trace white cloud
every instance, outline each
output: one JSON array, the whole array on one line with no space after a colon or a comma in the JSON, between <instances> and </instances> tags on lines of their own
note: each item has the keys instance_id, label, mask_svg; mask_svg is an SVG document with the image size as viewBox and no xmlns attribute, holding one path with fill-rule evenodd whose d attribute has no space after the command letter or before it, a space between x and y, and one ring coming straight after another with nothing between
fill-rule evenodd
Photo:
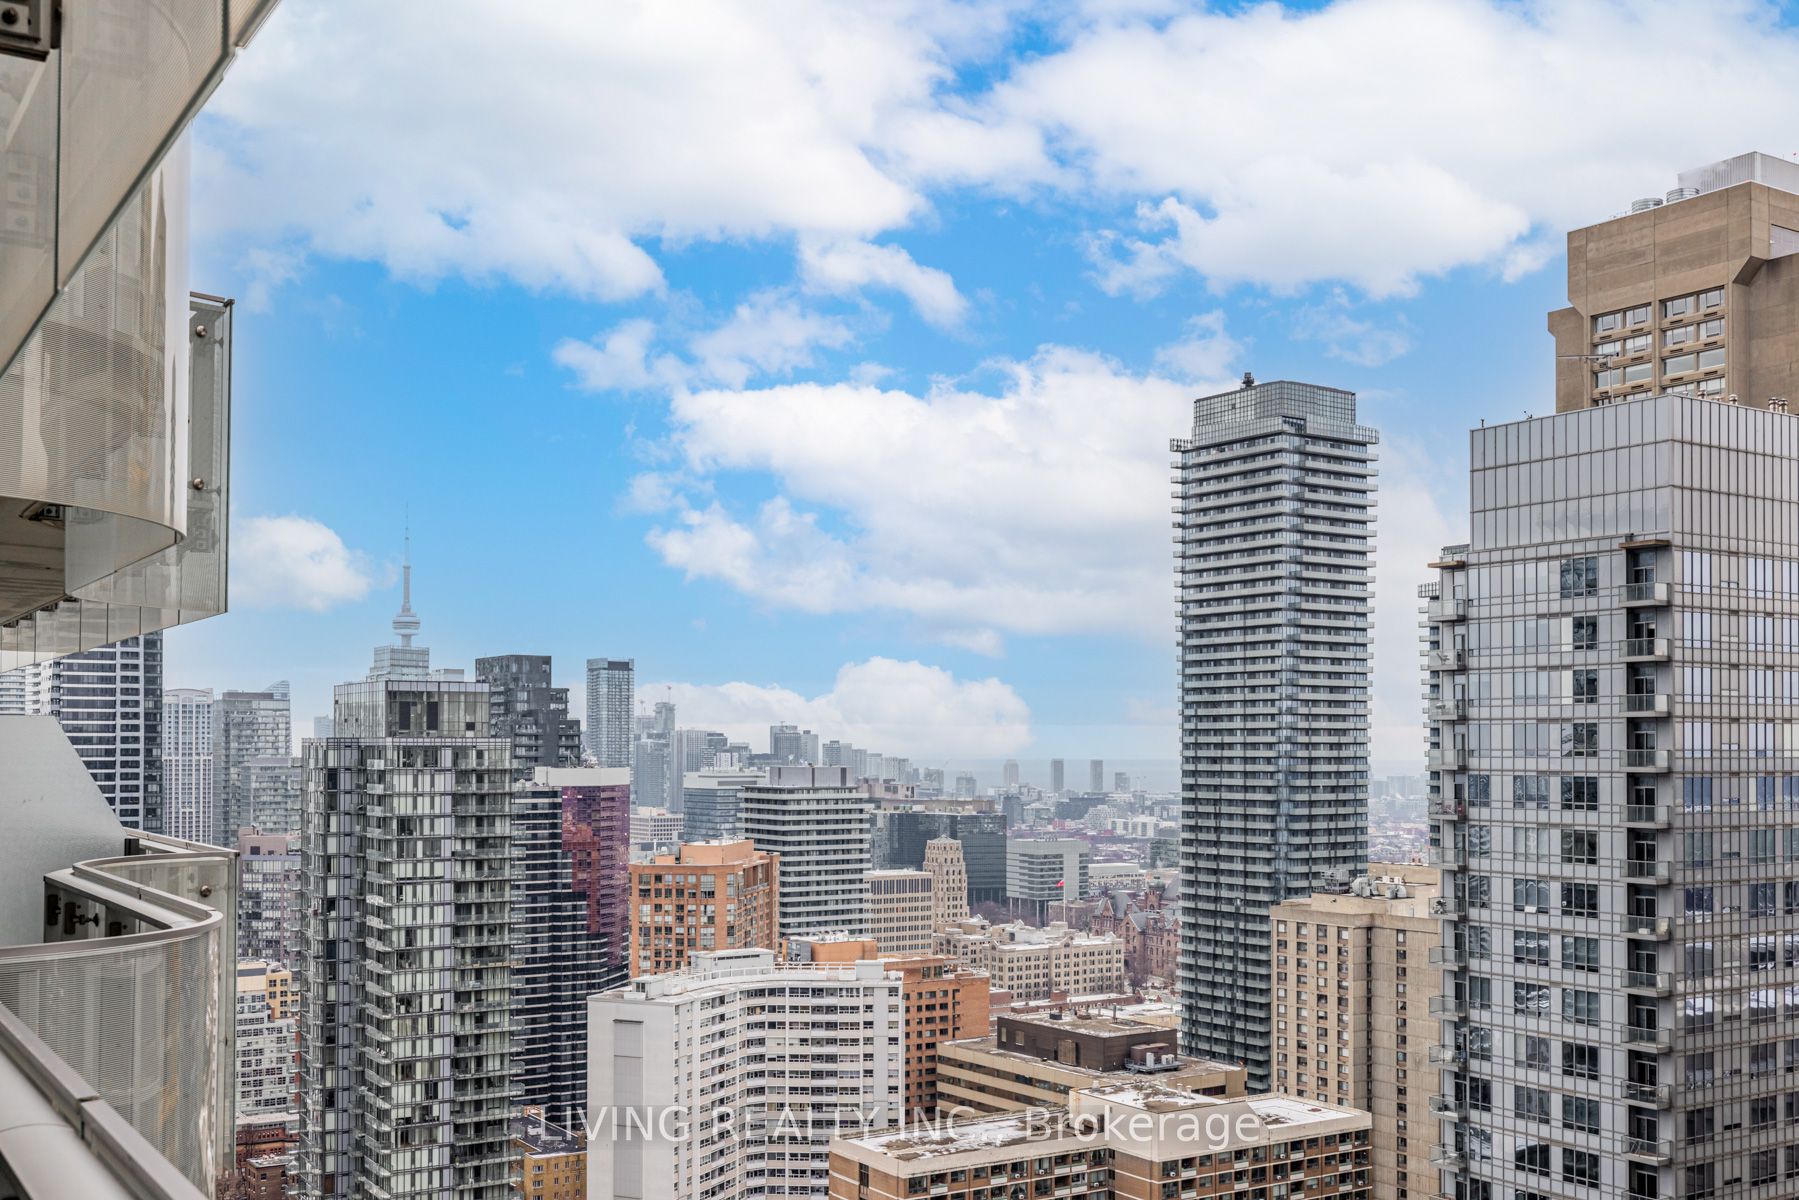
<instances>
[{"instance_id":1,"label":"white cloud","mask_svg":"<svg viewBox=\"0 0 1799 1200\"><path fill-rule=\"evenodd\" d=\"M373 584L362 554L349 550L335 531L315 519L296 515L251 517L234 521L231 551L231 601L255 607L292 607L321 612L340 604L361 600Z\"/></svg>"},{"instance_id":2,"label":"white cloud","mask_svg":"<svg viewBox=\"0 0 1799 1200\"><path fill-rule=\"evenodd\" d=\"M871 285L892 289L906 296L926 322L943 327L958 325L967 312L967 303L948 274L942 270L921 266L901 247L858 241L835 241L823 244L807 241L801 243L800 264L802 278L810 289L836 294L853 293Z\"/></svg>"},{"instance_id":3,"label":"white cloud","mask_svg":"<svg viewBox=\"0 0 1799 1200\"><path fill-rule=\"evenodd\" d=\"M622 0L599 11L587 0L544 0L508 9L504 20L478 0L359 7L354 21L323 0L286 0L210 104L197 147L199 229L212 238L258 244L290 239L322 254L381 262L398 276L427 282L455 274L611 301L660 289L663 276L644 243L812 235L856 240L904 225L928 205L918 185L882 162L892 129L936 109L936 94L958 63L1005 28L1006 7L914 0L871 7L802 0L743 5L724 0Z\"/></svg>"},{"instance_id":4,"label":"white cloud","mask_svg":"<svg viewBox=\"0 0 1799 1200\"><path fill-rule=\"evenodd\" d=\"M590 341L564 339L555 346L552 353L554 361L574 372L581 386L589 390L608 390L629 391L650 387L654 381L647 360L647 352L655 335L655 323L645 319L632 319L623 322Z\"/></svg>"},{"instance_id":5,"label":"white cloud","mask_svg":"<svg viewBox=\"0 0 1799 1200\"><path fill-rule=\"evenodd\" d=\"M970 188L1108 210L1142 203L1138 227L1100 232L1102 285L1139 291L1182 271L1280 290L1339 280L1375 296L1408 295L1422 279L1477 264L1512 278L1541 266L1561 230L1619 212L1632 195L1666 191L1676 170L1743 146L1786 146L1799 69L1799 37L1761 0L1716 0L1696 22L1691 3L1572 0L1519 5L1498 0L1341 0L1317 9L1102 0L1041 7L925 0L854 6L823 0L619 0L600 18L584 0L539 0L496 22L477 0L361 7L354 23L322 0L285 0L220 91L199 128L196 230L224 245L255 299L299 270L302 251L378 261L405 279L502 279L604 300L641 295L664 286L651 252L701 239L792 242L813 287L892 287L938 324L954 325L966 305L948 276L875 239L928 217L937 196ZM1673 79L1706 104L1662 106L1651 121L1568 121L1567 113L1617 114L1619 80ZM1027 29L1028 54L1006 41ZM281 247L257 260L247 247Z\"/></svg>"},{"instance_id":6,"label":"white cloud","mask_svg":"<svg viewBox=\"0 0 1799 1200\"><path fill-rule=\"evenodd\" d=\"M755 293L739 305L723 324L690 340L689 347L705 377L740 388L755 374L782 374L813 365L816 348L840 348L853 340L853 333L842 320L803 309L798 303L773 290Z\"/></svg>"},{"instance_id":7,"label":"white cloud","mask_svg":"<svg viewBox=\"0 0 1799 1200\"><path fill-rule=\"evenodd\" d=\"M1031 743L1030 709L1011 686L996 678L960 680L947 670L917 662L876 657L841 667L829 692L809 697L781 686L740 682L711 685L679 683L641 685L641 693L672 698L684 726L715 729L758 746L766 740L768 725L788 721L813 730L826 740L836 738L885 753L918 757L991 757L1020 752Z\"/></svg>"},{"instance_id":8,"label":"white cloud","mask_svg":"<svg viewBox=\"0 0 1799 1200\"><path fill-rule=\"evenodd\" d=\"M1245 348L1225 331L1225 315L1222 310L1214 310L1188 319L1183 338L1158 349L1155 362L1184 379L1214 381L1225 377Z\"/></svg>"},{"instance_id":9,"label":"white cloud","mask_svg":"<svg viewBox=\"0 0 1799 1200\"><path fill-rule=\"evenodd\" d=\"M1384 327L1373 321L1352 315L1353 305L1342 289L1337 289L1323 303L1300 306L1293 314L1292 335L1295 339L1321 342L1330 356L1363 367L1377 367L1410 351L1412 342L1402 317L1396 326Z\"/></svg>"},{"instance_id":10,"label":"white cloud","mask_svg":"<svg viewBox=\"0 0 1799 1200\"><path fill-rule=\"evenodd\" d=\"M690 578L717 580L769 605L816 613L883 610L905 613L939 639L988 654L998 650L1000 634L1114 630L1162 638L1172 618L1166 441L1182 433L1194 391L1226 383L1131 374L1101 355L1047 346L1028 361L991 364L1001 386L985 391L943 382L921 395L871 385L802 383L749 390L714 389L675 395L670 406L676 448L693 480L746 471L771 475L779 495L750 514L735 512L721 502L677 504L674 520L650 531L651 547ZM1221 323L1202 317L1201 342L1225 337Z\"/></svg>"}]
</instances>

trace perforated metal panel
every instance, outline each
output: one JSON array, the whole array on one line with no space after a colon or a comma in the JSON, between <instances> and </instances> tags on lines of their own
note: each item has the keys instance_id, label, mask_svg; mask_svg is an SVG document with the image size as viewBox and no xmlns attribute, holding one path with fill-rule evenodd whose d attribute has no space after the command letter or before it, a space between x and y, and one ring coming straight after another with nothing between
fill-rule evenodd
<instances>
[{"instance_id":1,"label":"perforated metal panel","mask_svg":"<svg viewBox=\"0 0 1799 1200\"><path fill-rule=\"evenodd\" d=\"M0 193L0 362L4 362L23 341L55 293L55 214L57 155L58 71L53 63L0 55ZM0 442L13 432L0 422Z\"/></svg>"}]
</instances>

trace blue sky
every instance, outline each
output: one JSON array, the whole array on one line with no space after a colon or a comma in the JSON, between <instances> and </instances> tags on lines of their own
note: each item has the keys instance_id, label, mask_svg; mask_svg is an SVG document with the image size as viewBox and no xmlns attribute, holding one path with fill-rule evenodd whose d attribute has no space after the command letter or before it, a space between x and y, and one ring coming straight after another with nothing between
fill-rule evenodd
<instances>
[{"instance_id":1,"label":"blue sky","mask_svg":"<svg viewBox=\"0 0 1799 1200\"><path fill-rule=\"evenodd\" d=\"M1772 6L1357 0L1301 8L1118 1L1024 5L663 2L522 5L497 29L471 0L359 8L285 0L211 103L195 134L195 287L237 296L232 614L169 636L169 685L243 687L289 677L303 730L388 635L406 512L411 511L416 605L440 666L505 652L550 653L577 695L586 656L635 656L645 699L675 698L684 723L744 732L784 718L926 763L1006 758L1172 759L1174 659L1166 444L1188 421L1186 401L1250 371L1352 388L1383 435L1375 728L1376 770L1417 769L1414 588L1434 547L1463 537L1467 427L1547 407L1552 360L1542 315L1564 299L1561 234L1673 186L1675 170L1752 148L1790 152L1798 44ZM1619 105L1618 79L1679 77L1709 98L1647 120L1567 121Z\"/></svg>"}]
</instances>

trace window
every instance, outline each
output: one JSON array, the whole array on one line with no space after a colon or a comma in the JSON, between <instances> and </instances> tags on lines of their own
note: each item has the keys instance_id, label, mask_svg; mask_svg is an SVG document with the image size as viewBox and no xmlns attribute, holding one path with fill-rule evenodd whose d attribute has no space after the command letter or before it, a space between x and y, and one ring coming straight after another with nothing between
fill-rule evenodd
<instances>
[{"instance_id":1,"label":"window","mask_svg":"<svg viewBox=\"0 0 1799 1200\"><path fill-rule=\"evenodd\" d=\"M1517 1169L1530 1173L1545 1175L1550 1174L1550 1146L1542 1143L1520 1143L1514 1151L1514 1164Z\"/></svg>"},{"instance_id":2,"label":"window","mask_svg":"<svg viewBox=\"0 0 1799 1200\"><path fill-rule=\"evenodd\" d=\"M1599 695L1598 670L1591 668L1582 668L1571 671L1571 702L1578 704L1586 704L1597 703Z\"/></svg>"},{"instance_id":3,"label":"window","mask_svg":"<svg viewBox=\"0 0 1799 1200\"><path fill-rule=\"evenodd\" d=\"M1598 1132L1600 1128L1600 1104L1597 1099L1570 1095L1563 1095L1562 1100L1562 1123L1564 1127L1587 1132Z\"/></svg>"},{"instance_id":4,"label":"window","mask_svg":"<svg viewBox=\"0 0 1799 1200\"><path fill-rule=\"evenodd\" d=\"M1570 776L1561 778L1560 792L1562 809L1572 811L1597 811L1599 783L1597 776Z\"/></svg>"},{"instance_id":5,"label":"window","mask_svg":"<svg viewBox=\"0 0 1799 1200\"><path fill-rule=\"evenodd\" d=\"M1561 749L1563 757L1591 757L1597 755L1599 749L1598 722L1576 722L1562 725L1561 730Z\"/></svg>"},{"instance_id":6,"label":"window","mask_svg":"<svg viewBox=\"0 0 1799 1200\"><path fill-rule=\"evenodd\" d=\"M1565 1041L1562 1045L1562 1058L1561 1073L1567 1077L1594 1079L1599 1078L1600 1054L1598 1046Z\"/></svg>"},{"instance_id":7,"label":"window","mask_svg":"<svg viewBox=\"0 0 1799 1200\"><path fill-rule=\"evenodd\" d=\"M1577 1024L1597 1024L1599 1017L1599 994L1595 991L1571 988L1562 988L1562 1015L1564 1019Z\"/></svg>"},{"instance_id":8,"label":"window","mask_svg":"<svg viewBox=\"0 0 1799 1200\"><path fill-rule=\"evenodd\" d=\"M1599 889L1597 884L1575 883L1564 882L1560 886L1562 912L1564 916L1575 917L1595 917L1599 915Z\"/></svg>"},{"instance_id":9,"label":"window","mask_svg":"<svg viewBox=\"0 0 1799 1200\"><path fill-rule=\"evenodd\" d=\"M1560 594L1563 598L1596 595L1598 590L1597 556L1586 556L1562 560L1559 567Z\"/></svg>"},{"instance_id":10,"label":"window","mask_svg":"<svg viewBox=\"0 0 1799 1200\"><path fill-rule=\"evenodd\" d=\"M1696 366L1696 358L1694 354L1689 353L1664 358L1662 364L1664 374L1679 374L1694 370Z\"/></svg>"},{"instance_id":11,"label":"window","mask_svg":"<svg viewBox=\"0 0 1799 1200\"><path fill-rule=\"evenodd\" d=\"M1549 903L1547 882L1539 879L1513 879L1513 911L1523 912L1530 911L1546 911Z\"/></svg>"},{"instance_id":12,"label":"window","mask_svg":"<svg viewBox=\"0 0 1799 1200\"><path fill-rule=\"evenodd\" d=\"M1547 1124L1550 1120L1550 1095L1546 1090L1522 1085L1514 1085L1514 1115L1521 1120Z\"/></svg>"},{"instance_id":13,"label":"window","mask_svg":"<svg viewBox=\"0 0 1799 1200\"><path fill-rule=\"evenodd\" d=\"M1573 935L1561 935L1561 953L1562 965L1567 969L1591 972L1597 972L1599 965L1599 943L1597 938Z\"/></svg>"},{"instance_id":14,"label":"window","mask_svg":"<svg viewBox=\"0 0 1799 1200\"><path fill-rule=\"evenodd\" d=\"M1529 1014L1543 1014L1549 1011L1549 990L1547 985L1524 982L1514 982L1514 1012Z\"/></svg>"},{"instance_id":15,"label":"window","mask_svg":"<svg viewBox=\"0 0 1799 1200\"><path fill-rule=\"evenodd\" d=\"M1560 831L1560 857L1563 864L1584 865L1593 865L1597 864L1598 834L1596 830L1566 829Z\"/></svg>"},{"instance_id":16,"label":"window","mask_svg":"<svg viewBox=\"0 0 1799 1200\"><path fill-rule=\"evenodd\" d=\"M1566 1182L1581 1186L1593 1187L1598 1185L1600 1177L1599 1157L1597 1153L1570 1148L1563 1148L1561 1152L1562 1162L1562 1179Z\"/></svg>"},{"instance_id":17,"label":"window","mask_svg":"<svg viewBox=\"0 0 1799 1200\"><path fill-rule=\"evenodd\" d=\"M1549 958L1549 933L1540 931L1516 930L1513 933L1513 962L1548 966Z\"/></svg>"},{"instance_id":18,"label":"window","mask_svg":"<svg viewBox=\"0 0 1799 1200\"><path fill-rule=\"evenodd\" d=\"M1721 367L1725 364L1725 350L1721 348L1712 348L1698 352L1697 361L1698 369L1707 369Z\"/></svg>"},{"instance_id":19,"label":"window","mask_svg":"<svg viewBox=\"0 0 1799 1200\"><path fill-rule=\"evenodd\" d=\"M1550 1066L1551 1042L1547 1039L1536 1035L1520 1034L1518 1038L1518 1058L1520 1063L1527 1068L1548 1070Z\"/></svg>"},{"instance_id":20,"label":"window","mask_svg":"<svg viewBox=\"0 0 1799 1200\"><path fill-rule=\"evenodd\" d=\"M1596 649L1598 640L1598 621L1596 617L1587 616L1572 618L1572 649Z\"/></svg>"}]
</instances>

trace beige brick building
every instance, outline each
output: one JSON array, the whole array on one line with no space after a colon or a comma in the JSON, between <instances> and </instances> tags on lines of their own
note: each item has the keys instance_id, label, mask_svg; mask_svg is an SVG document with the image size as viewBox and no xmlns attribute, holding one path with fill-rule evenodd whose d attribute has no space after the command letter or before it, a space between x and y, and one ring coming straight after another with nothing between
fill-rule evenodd
<instances>
[{"instance_id":1,"label":"beige brick building","mask_svg":"<svg viewBox=\"0 0 1799 1200\"><path fill-rule=\"evenodd\" d=\"M961 841L950 837L938 837L926 841L923 868L933 877L933 931L966 919L969 915L967 869Z\"/></svg>"},{"instance_id":2,"label":"beige brick building","mask_svg":"<svg viewBox=\"0 0 1799 1200\"><path fill-rule=\"evenodd\" d=\"M933 920L933 876L926 871L897 869L870 871L865 876L868 886L869 935L876 941L882 955L929 954L932 948Z\"/></svg>"},{"instance_id":3,"label":"beige brick building","mask_svg":"<svg viewBox=\"0 0 1799 1200\"><path fill-rule=\"evenodd\" d=\"M1557 354L1556 407L1560 412L1676 391L1766 408L1773 397L1799 404L1799 258L1799 164L1760 154L1748 154L1681 173L1672 192L1636 201L1631 213L1567 234L1568 306L1548 314Z\"/></svg>"},{"instance_id":4,"label":"beige brick building","mask_svg":"<svg viewBox=\"0 0 1799 1200\"><path fill-rule=\"evenodd\" d=\"M953 958L966 969L985 971L991 979L993 990L1008 992L1013 1000L1048 999L1055 993L1071 996L1117 995L1125 991L1124 942L1115 936L1082 934L1059 922L1040 928L1017 923L995 926L980 918L971 918L936 932L933 952Z\"/></svg>"},{"instance_id":5,"label":"beige brick building","mask_svg":"<svg viewBox=\"0 0 1799 1200\"><path fill-rule=\"evenodd\" d=\"M1430 900L1439 894L1439 871L1434 867L1375 863L1350 893L1319 893L1279 904L1271 910L1273 981L1271 1016L1273 1077L1275 1090L1370 1111L1373 1131L1373 1200L1427 1200L1440 1192L1438 1171L1428 1158L1437 1125L1427 1105L1436 1081L1436 1069L1429 1061L1438 1026L1427 1010L1440 985L1440 970L1432 961L1440 940L1441 920L1430 912Z\"/></svg>"},{"instance_id":6,"label":"beige brick building","mask_svg":"<svg viewBox=\"0 0 1799 1200\"><path fill-rule=\"evenodd\" d=\"M829 1190L830 1200L904 1200L924 1196L946 1200L990 1200L994 1197L1079 1197L1085 1200L1210 1200L1215 1197L1248 1200L1324 1196L1337 1200L1369 1200L1369 1117L1363 1112L1276 1095L1226 1099L1192 1095L1145 1082L1128 1082L1075 1091L1064 1110L998 1115L945 1127L914 1128L832 1142Z\"/></svg>"}]
</instances>

